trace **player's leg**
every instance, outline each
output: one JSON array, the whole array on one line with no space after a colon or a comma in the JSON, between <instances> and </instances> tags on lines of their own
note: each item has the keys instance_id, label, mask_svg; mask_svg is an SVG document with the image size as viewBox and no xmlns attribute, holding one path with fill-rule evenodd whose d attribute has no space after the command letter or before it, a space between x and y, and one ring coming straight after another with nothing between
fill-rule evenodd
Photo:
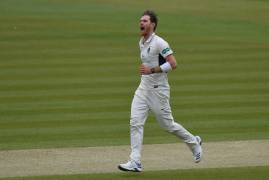
<instances>
[{"instance_id":1,"label":"player's leg","mask_svg":"<svg viewBox=\"0 0 269 180\"><path fill-rule=\"evenodd\" d=\"M142 145L143 141L144 127L145 122L148 116L149 107L145 99L144 92L138 89L135 93L132 103L131 108L130 127L131 148L132 151L130 157L130 158L135 161L140 162L141 156Z\"/></svg>"},{"instance_id":2,"label":"player's leg","mask_svg":"<svg viewBox=\"0 0 269 180\"><path fill-rule=\"evenodd\" d=\"M157 120L161 127L165 129L167 131L174 134L188 144L196 144L196 140L194 136L181 125L179 123L175 122L172 113L169 101L169 90L158 90L160 91L156 91L152 92L152 97L150 98L152 102L149 104L151 104L151 108L155 115Z\"/></svg>"},{"instance_id":3,"label":"player's leg","mask_svg":"<svg viewBox=\"0 0 269 180\"><path fill-rule=\"evenodd\" d=\"M144 96L143 91L139 90L137 90L134 96L131 107L130 128L131 151L130 157L130 161L124 164L119 164L119 169L126 171L140 171L142 170L141 163L141 153L143 141L144 127L144 125L148 115L149 108L145 100Z\"/></svg>"},{"instance_id":4,"label":"player's leg","mask_svg":"<svg viewBox=\"0 0 269 180\"><path fill-rule=\"evenodd\" d=\"M192 151L194 155L194 158L196 159L196 156L200 156L200 158L196 160L195 160L195 162L199 162L202 154L200 145L201 141L200 137L197 137L192 134L186 129L183 126L176 122L174 120L169 102L170 94L169 90L157 90L153 92L152 93L152 97L150 98L152 102L150 103L150 107L154 113L158 122L162 128L163 128L167 131L175 135L184 141ZM197 154L200 153L199 155Z\"/></svg>"}]
</instances>

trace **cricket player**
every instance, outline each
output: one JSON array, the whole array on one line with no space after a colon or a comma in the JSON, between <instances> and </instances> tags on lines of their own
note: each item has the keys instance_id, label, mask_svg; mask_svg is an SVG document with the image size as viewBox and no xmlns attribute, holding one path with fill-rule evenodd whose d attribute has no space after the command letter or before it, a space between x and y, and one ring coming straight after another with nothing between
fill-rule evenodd
<instances>
[{"instance_id":1,"label":"cricket player","mask_svg":"<svg viewBox=\"0 0 269 180\"><path fill-rule=\"evenodd\" d=\"M177 68L177 63L172 50L167 42L156 34L155 33L158 21L156 14L152 11L147 10L142 15L140 19L140 33L141 37L139 44L141 53L140 56L142 63L140 67L141 81L134 95L131 107L130 128L131 150L130 159L127 163L118 165L119 170L127 171L142 172L141 159L141 153L143 141L144 124L148 116L149 111L152 111L155 115L158 122L162 128L178 137L185 142L192 152L194 160L197 163L201 161L202 155L202 146L201 148L202 141L199 136L194 136L181 125L175 122L173 118L169 101L170 97L170 86L169 88L167 73Z\"/></svg>"}]
</instances>

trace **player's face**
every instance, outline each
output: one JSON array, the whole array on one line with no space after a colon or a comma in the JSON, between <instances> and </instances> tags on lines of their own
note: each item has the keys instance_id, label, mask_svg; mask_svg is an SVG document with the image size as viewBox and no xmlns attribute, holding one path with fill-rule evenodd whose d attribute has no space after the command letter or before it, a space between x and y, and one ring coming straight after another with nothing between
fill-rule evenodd
<instances>
[{"instance_id":1,"label":"player's face","mask_svg":"<svg viewBox=\"0 0 269 180\"><path fill-rule=\"evenodd\" d=\"M140 24L139 22L140 28L140 35L142 36L146 36L150 34L152 31L153 33L154 26L155 24L150 21L150 16L146 15L142 16L140 19Z\"/></svg>"}]
</instances>

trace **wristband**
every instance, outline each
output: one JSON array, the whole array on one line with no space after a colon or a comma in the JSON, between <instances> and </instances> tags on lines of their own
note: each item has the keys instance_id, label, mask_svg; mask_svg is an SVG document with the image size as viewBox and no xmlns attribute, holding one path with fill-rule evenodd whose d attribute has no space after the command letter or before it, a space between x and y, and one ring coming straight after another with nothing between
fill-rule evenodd
<instances>
[{"instance_id":1,"label":"wristband","mask_svg":"<svg viewBox=\"0 0 269 180\"><path fill-rule=\"evenodd\" d=\"M171 70L172 70L172 68L169 62L165 62L167 63L162 64L160 67L162 71L162 72L166 72L166 73Z\"/></svg>"}]
</instances>

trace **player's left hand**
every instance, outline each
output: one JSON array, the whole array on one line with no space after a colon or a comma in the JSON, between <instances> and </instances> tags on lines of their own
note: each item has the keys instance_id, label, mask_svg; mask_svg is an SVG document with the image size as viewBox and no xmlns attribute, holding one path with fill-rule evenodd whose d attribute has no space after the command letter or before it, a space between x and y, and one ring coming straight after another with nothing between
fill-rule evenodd
<instances>
[{"instance_id":1,"label":"player's left hand","mask_svg":"<svg viewBox=\"0 0 269 180\"><path fill-rule=\"evenodd\" d=\"M150 68L143 64L141 64L140 67L140 74L145 75L147 75L152 73Z\"/></svg>"}]
</instances>

